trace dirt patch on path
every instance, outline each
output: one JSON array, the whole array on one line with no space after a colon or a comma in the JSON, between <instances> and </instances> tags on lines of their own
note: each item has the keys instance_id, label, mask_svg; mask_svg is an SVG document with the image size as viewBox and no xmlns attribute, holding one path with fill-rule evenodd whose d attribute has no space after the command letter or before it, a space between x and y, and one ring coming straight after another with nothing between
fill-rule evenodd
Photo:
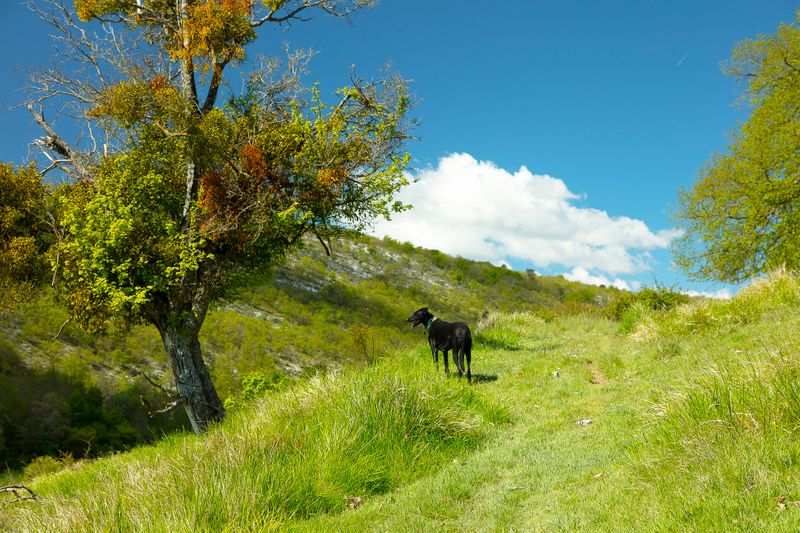
<instances>
[{"instance_id":1,"label":"dirt patch on path","mask_svg":"<svg viewBox=\"0 0 800 533\"><path fill-rule=\"evenodd\" d=\"M586 363L592 377L590 381L591 383L596 385L605 383L607 380L606 376L601 372L594 361L586 359Z\"/></svg>"}]
</instances>

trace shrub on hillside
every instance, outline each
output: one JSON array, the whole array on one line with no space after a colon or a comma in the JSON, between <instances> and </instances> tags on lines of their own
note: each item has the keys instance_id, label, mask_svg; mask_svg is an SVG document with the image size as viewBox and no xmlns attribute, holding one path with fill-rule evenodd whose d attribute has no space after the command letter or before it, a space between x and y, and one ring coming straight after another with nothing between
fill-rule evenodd
<instances>
[{"instance_id":1,"label":"shrub on hillside","mask_svg":"<svg viewBox=\"0 0 800 533\"><path fill-rule=\"evenodd\" d=\"M40 475L56 472L60 470L64 466L62 461L50 456L39 456L34 459L24 468L23 475L25 479L31 479Z\"/></svg>"},{"instance_id":2,"label":"shrub on hillside","mask_svg":"<svg viewBox=\"0 0 800 533\"><path fill-rule=\"evenodd\" d=\"M685 294L674 291L672 289L659 287L653 288L646 287L637 292L623 292L607 306L607 314L616 320L621 321L626 315L630 309L636 306L640 306L646 309L655 310L669 310L681 305L689 302L690 297Z\"/></svg>"},{"instance_id":3,"label":"shrub on hillside","mask_svg":"<svg viewBox=\"0 0 800 533\"><path fill-rule=\"evenodd\" d=\"M158 421L147 419L139 400L139 395L145 392L133 387L105 396L94 386L89 386L51 370L42 373L26 370L26 374L18 376L0 375L0 464L15 468L23 466L36 457L67 453L79 458L95 456L129 448L140 443L150 441L157 432L175 428L171 417L162 417Z\"/></svg>"},{"instance_id":4,"label":"shrub on hillside","mask_svg":"<svg viewBox=\"0 0 800 533\"><path fill-rule=\"evenodd\" d=\"M241 409L245 403L262 397L272 391L278 390L284 386L287 381L283 374L275 369L262 368L248 373L242 378L241 385L241 393L238 398L233 395L229 396L225 401L225 405L226 409Z\"/></svg>"},{"instance_id":5,"label":"shrub on hillside","mask_svg":"<svg viewBox=\"0 0 800 533\"><path fill-rule=\"evenodd\" d=\"M474 336L475 341L478 346L491 349L500 349L512 351L521 349L523 345L523 336L520 332L520 325L546 319L533 314L524 312L510 313L502 313L493 312L485 314L476 325Z\"/></svg>"},{"instance_id":6,"label":"shrub on hillside","mask_svg":"<svg viewBox=\"0 0 800 533\"><path fill-rule=\"evenodd\" d=\"M765 313L784 313L787 306L796 306L800 300L800 282L794 274L784 269L778 269L763 277L758 279L731 298L720 299L702 298L694 300L690 305L681 306L671 313L661 313L657 317L641 303L630 307L623 313L621 331L627 333L636 330L639 339L647 339L677 337L689 334L707 333L713 330L736 328L761 320Z\"/></svg>"}]
</instances>

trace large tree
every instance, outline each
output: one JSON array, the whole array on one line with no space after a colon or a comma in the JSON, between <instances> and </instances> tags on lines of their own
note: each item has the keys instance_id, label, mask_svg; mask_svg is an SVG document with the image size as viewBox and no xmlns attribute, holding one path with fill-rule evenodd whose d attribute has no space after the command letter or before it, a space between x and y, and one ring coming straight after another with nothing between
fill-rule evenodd
<instances>
[{"instance_id":1,"label":"large tree","mask_svg":"<svg viewBox=\"0 0 800 533\"><path fill-rule=\"evenodd\" d=\"M202 433L209 423L223 419L225 412L203 359L198 335L211 301L247 274L274 264L306 233L315 234L322 243L346 229L362 229L372 218L405 208L391 197L405 182L408 98L404 81L390 73L368 82L351 73L349 85L326 99L315 86L306 91L300 83L310 54L292 52L283 63L267 58L224 98L226 73L246 59L246 49L267 26L303 21L318 13L342 17L371 4L373 0L75 0L73 8L54 1L32 6L57 29L62 67L36 72L31 78L31 111L47 135L37 141L52 167L71 177L59 195L62 235L58 243L61 284L76 320L89 330L101 330L110 320L128 323L148 322L158 329L169 357L177 388L195 432ZM68 143L44 112L57 106L66 117L85 125L81 142Z\"/></svg>"},{"instance_id":2,"label":"large tree","mask_svg":"<svg viewBox=\"0 0 800 533\"><path fill-rule=\"evenodd\" d=\"M678 219L685 233L676 243L676 257L679 264L696 278L738 282L780 266L800 268L800 29L797 22L781 25L776 33L739 43L725 68L728 73L745 84L744 101L753 107L750 117L739 129L726 153L715 155L701 172L698 181L691 190L680 192Z\"/></svg>"}]
</instances>

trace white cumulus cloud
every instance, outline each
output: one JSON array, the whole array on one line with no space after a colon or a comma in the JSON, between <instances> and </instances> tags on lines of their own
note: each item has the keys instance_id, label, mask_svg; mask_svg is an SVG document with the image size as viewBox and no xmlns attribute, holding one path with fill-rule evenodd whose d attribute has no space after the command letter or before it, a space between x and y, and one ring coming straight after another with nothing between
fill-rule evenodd
<instances>
[{"instance_id":1,"label":"white cumulus cloud","mask_svg":"<svg viewBox=\"0 0 800 533\"><path fill-rule=\"evenodd\" d=\"M376 223L373 233L471 259L491 261L497 265L515 259L530 262L538 268L560 267L572 270L565 277L583 281L593 279L598 284L622 286L626 283L616 276L635 274L649 269L649 251L666 248L677 233L673 230L651 231L643 221L627 217L612 217L602 210L574 205L581 197L570 191L562 180L551 176L533 174L524 166L515 172L505 170L488 161L478 161L468 153L448 155L440 160L437 167L422 170L412 177L416 181L400 192L399 199L414 206L411 210L394 216L390 221L382 220Z\"/></svg>"},{"instance_id":2,"label":"white cumulus cloud","mask_svg":"<svg viewBox=\"0 0 800 533\"><path fill-rule=\"evenodd\" d=\"M713 291L700 291L692 290L682 291L686 294L690 296L698 296L707 298L718 299L730 299L732 296L732 292L730 288L723 288Z\"/></svg>"},{"instance_id":3,"label":"white cumulus cloud","mask_svg":"<svg viewBox=\"0 0 800 533\"><path fill-rule=\"evenodd\" d=\"M611 280L605 276L601 275L594 275L589 272L583 267L574 267L570 272L562 274L565 279L591 285L602 285L615 287L619 289L630 290L638 290L642 285L636 281L631 282L618 278Z\"/></svg>"}]
</instances>

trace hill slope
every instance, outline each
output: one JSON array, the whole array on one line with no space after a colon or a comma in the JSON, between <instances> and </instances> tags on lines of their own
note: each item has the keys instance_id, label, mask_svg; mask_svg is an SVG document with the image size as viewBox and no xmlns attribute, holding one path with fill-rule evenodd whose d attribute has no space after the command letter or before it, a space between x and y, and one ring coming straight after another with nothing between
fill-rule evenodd
<instances>
[{"instance_id":1,"label":"hill slope","mask_svg":"<svg viewBox=\"0 0 800 533\"><path fill-rule=\"evenodd\" d=\"M307 531L334 530L566 530L570 531L747 530L796 531L800 525L800 439L800 363L797 358L800 282L781 272L727 302L694 302L666 313L638 309L631 333L622 335L620 323L589 316L560 317L548 322L530 313L493 314L478 328L473 368L480 378L472 385L434 373L424 345L390 354L367 371L353 371L268 394L206 437L176 436L161 444L38 478L32 484L41 501L7 508L6 527L23 530L148 529L179 531L231 529L261 531L272 528Z\"/></svg>"},{"instance_id":2,"label":"hill slope","mask_svg":"<svg viewBox=\"0 0 800 533\"><path fill-rule=\"evenodd\" d=\"M526 310L550 316L558 312L597 308L619 292L614 289L591 287L556 278L521 273L391 241L366 237L333 243L333 256L327 257L317 242L310 241L273 272L270 279L255 279L212 308L201 333L204 353L221 397L235 403L245 390L271 388L282 382L331 368L362 366L390 348L413 345L422 337L419 329L411 331L403 320L419 307L429 306L438 316L475 323L484 312L496 310ZM69 322L55 338L68 316L65 309L47 292L20 313L2 317L0 327L0 466L20 467L36 456L69 453L76 458L125 448L185 425L182 412L149 421L138 399L142 394L155 405L163 401L160 391L148 384L143 374L168 387L172 380L162 344L153 327L142 326L126 331L111 330L105 336L88 336Z\"/></svg>"}]
</instances>

